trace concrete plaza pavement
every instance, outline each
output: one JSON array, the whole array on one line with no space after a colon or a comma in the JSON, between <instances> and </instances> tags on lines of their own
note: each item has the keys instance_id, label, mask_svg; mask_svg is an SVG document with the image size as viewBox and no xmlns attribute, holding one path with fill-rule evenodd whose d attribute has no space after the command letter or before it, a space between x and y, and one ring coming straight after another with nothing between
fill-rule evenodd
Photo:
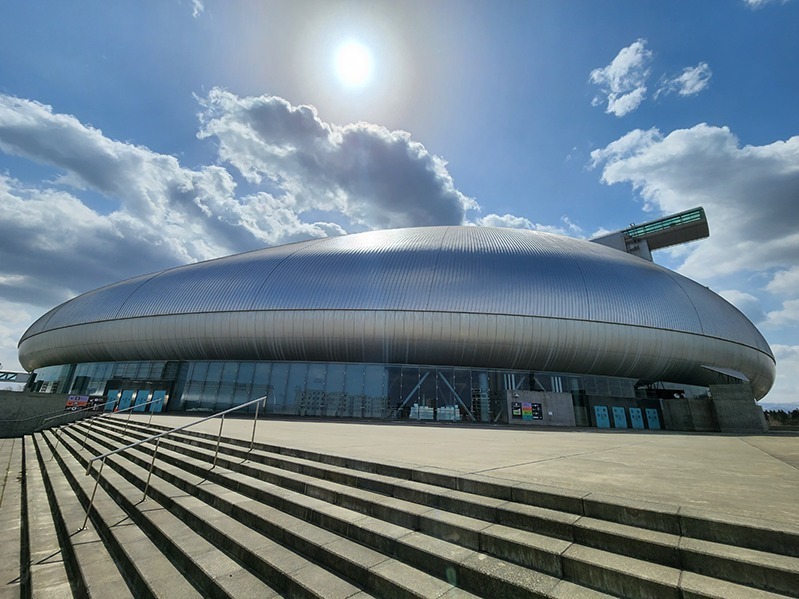
<instances>
[{"instance_id":1,"label":"concrete plaza pavement","mask_svg":"<svg viewBox=\"0 0 799 599\"><path fill-rule=\"evenodd\" d=\"M646 501L710 512L799 524L799 434L699 434L652 431L580 429L539 429L498 426L288 420L267 418L259 420L256 431L256 442L414 468L434 468L461 474L478 474L499 479L499 482L528 482L577 492L605 494L627 500ZM252 419L227 418L222 436L251 440ZM162 414L153 417L153 424L173 427L185 424L197 417ZM215 434L220 430L218 418L193 426L192 430ZM136 414L133 419L148 421L150 417Z\"/></svg>"}]
</instances>

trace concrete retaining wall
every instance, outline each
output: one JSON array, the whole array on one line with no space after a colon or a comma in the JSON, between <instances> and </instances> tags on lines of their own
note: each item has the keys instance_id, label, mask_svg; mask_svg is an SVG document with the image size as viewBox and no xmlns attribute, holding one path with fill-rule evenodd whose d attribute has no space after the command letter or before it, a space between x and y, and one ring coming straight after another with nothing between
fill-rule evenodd
<instances>
[{"instance_id":1,"label":"concrete retaining wall","mask_svg":"<svg viewBox=\"0 0 799 599\"><path fill-rule=\"evenodd\" d=\"M64 412L68 394L43 394L26 392L0 391L0 438L20 437L37 429L45 418ZM86 414L70 413L57 423L69 422Z\"/></svg>"},{"instance_id":2,"label":"concrete retaining wall","mask_svg":"<svg viewBox=\"0 0 799 599\"><path fill-rule=\"evenodd\" d=\"M719 431L713 408L713 403L711 399L682 399L675 398L660 401L665 422L665 428L669 430L704 432Z\"/></svg>"},{"instance_id":3,"label":"concrete retaining wall","mask_svg":"<svg viewBox=\"0 0 799 599\"><path fill-rule=\"evenodd\" d=\"M559 426L572 427L576 426L572 395L571 393L561 393L517 390L507 392L507 405L510 423L531 426ZM525 405L529 405L531 409L527 414L533 416L525 418L521 411Z\"/></svg>"}]
</instances>

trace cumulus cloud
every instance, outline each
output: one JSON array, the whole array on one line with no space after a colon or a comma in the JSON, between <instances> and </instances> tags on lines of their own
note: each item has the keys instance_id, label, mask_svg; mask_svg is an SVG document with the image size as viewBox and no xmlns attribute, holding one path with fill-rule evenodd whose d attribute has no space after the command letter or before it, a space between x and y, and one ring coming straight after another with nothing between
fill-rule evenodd
<instances>
[{"instance_id":1,"label":"cumulus cloud","mask_svg":"<svg viewBox=\"0 0 799 599\"><path fill-rule=\"evenodd\" d=\"M205 8L202 0L192 0L192 17L197 18L204 12Z\"/></svg>"},{"instance_id":2,"label":"cumulus cloud","mask_svg":"<svg viewBox=\"0 0 799 599\"><path fill-rule=\"evenodd\" d=\"M41 314L24 303L4 300L0 296L0 313L2 317L0 321L0 364L2 364L2 370L21 371L16 350L17 344L21 333ZM3 277L0 281L9 282ZM18 389L18 385L14 385L13 389Z\"/></svg>"},{"instance_id":3,"label":"cumulus cloud","mask_svg":"<svg viewBox=\"0 0 799 599\"><path fill-rule=\"evenodd\" d=\"M499 215L493 213L476 219L475 224L479 226L510 228L531 230L564 235L572 235L580 236L583 230L566 217L561 217L562 226L546 225L534 222L526 218L509 214Z\"/></svg>"},{"instance_id":4,"label":"cumulus cloud","mask_svg":"<svg viewBox=\"0 0 799 599\"><path fill-rule=\"evenodd\" d=\"M766 289L770 292L781 295L792 294L799 290L799 266L792 266L790 268L776 272L771 281L767 284Z\"/></svg>"},{"instance_id":5,"label":"cumulus cloud","mask_svg":"<svg viewBox=\"0 0 799 599\"><path fill-rule=\"evenodd\" d=\"M589 81L600 87L601 95L596 96L593 101L594 106L607 102L606 112L621 117L636 109L645 98L647 89L645 84L650 74L650 67L654 54L646 48L646 40L639 39L627 47L622 49L608 66L595 69L590 73Z\"/></svg>"},{"instance_id":6,"label":"cumulus cloud","mask_svg":"<svg viewBox=\"0 0 799 599\"><path fill-rule=\"evenodd\" d=\"M768 4L774 4L778 3L780 4L784 4L788 2L788 0L743 0L744 3L750 8L754 10L760 9Z\"/></svg>"},{"instance_id":7,"label":"cumulus cloud","mask_svg":"<svg viewBox=\"0 0 799 599\"><path fill-rule=\"evenodd\" d=\"M653 52L647 48L647 40L638 38L632 45L622 49L609 65L595 69L590 73L589 81L600 87L600 93L592 99L592 105L597 106L607 104L606 113L621 117L637 109L647 96L647 81L650 75L654 56ZM672 76L662 76L654 94L654 98L674 93L684 97L698 94L708 86L712 74L709 65L703 61L693 67L685 67L680 74Z\"/></svg>"},{"instance_id":8,"label":"cumulus cloud","mask_svg":"<svg viewBox=\"0 0 799 599\"><path fill-rule=\"evenodd\" d=\"M705 278L745 270L759 272L768 269L788 269L799 261L799 231L796 226L796 201L799 196L799 136L762 146L743 146L728 128L700 124L688 129L677 130L664 136L656 129L633 131L591 154L593 167L602 166L602 181L607 184L630 183L652 210L669 213L704 205L711 224L711 236L688 255L682 268L689 276Z\"/></svg>"},{"instance_id":9,"label":"cumulus cloud","mask_svg":"<svg viewBox=\"0 0 799 599\"><path fill-rule=\"evenodd\" d=\"M0 151L53 167L56 179L32 185L0 173L0 202L4 214L0 222L0 300L32 303L46 309L74 294L130 276L264 246L346 233L346 229L464 223L466 210L477 205L457 190L444 162L406 134L363 123L341 127L323 123L312 107L295 107L278 97L243 98L215 89L201 103L201 138L217 141L222 164L187 168L176 158L144 147L111 139L102 132L44 104L0 94ZM231 164L250 182L248 194L239 194L236 178L223 164ZM319 214L326 214L330 222L320 221Z\"/></svg>"},{"instance_id":10,"label":"cumulus cloud","mask_svg":"<svg viewBox=\"0 0 799 599\"><path fill-rule=\"evenodd\" d=\"M655 98L675 92L682 96L689 96L697 94L704 90L709 84L712 73L708 64L704 62L700 62L696 67L685 67L680 74L672 77L665 77L662 79L658 89L655 93Z\"/></svg>"},{"instance_id":11,"label":"cumulus cloud","mask_svg":"<svg viewBox=\"0 0 799 599\"><path fill-rule=\"evenodd\" d=\"M669 214L699 206L705 207L712 235L700 243L686 246L672 256L679 261L678 270L690 277L704 282L747 281L749 286L720 293L783 345L771 343L778 363L778 377L767 401L787 401L796 394L787 374L799 370L799 346L784 343L796 338L799 326L799 235L797 224L797 201L799 197L799 136L763 145L742 145L729 128L700 124L691 128L677 130L665 135L656 129L633 131L592 153L592 167L602 169L601 180L607 184L629 183L653 212Z\"/></svg>"},{"instance_id":12,"label":"cumulus cloud","mask_svg":"<svg viewBox=\"0 0 799 599\"><path fill-rule=\"evenodd\" d=\"M795 386L796 373L799 372L799 345L775 344L771 346L778 364L776 381L772 390L767 396L766 401L770 403L797 403L797 397Z\"/></svg>"},{"instance_id":13,"label":"cumulus cloud","mask_svg":"<svg viewBox=\"0 0 799 599\"><path fill-rule=\"evenodd\" d=\"M275 96L241 97L222 89L213 89L202 101L200 139L213 138L218 142L220 159L234 167L249 181L259 184L265 177L281 188L297 210L334 210L342 212L356 224L370 228L388 228L417 225L460 224L466 221L465 211L477 207L476 203L457 190L443 160L427 151L422 144L413 141L408 133L366 123L339 126L322 121L312 106L294 106Z\"/></svg>"}]
</instances>

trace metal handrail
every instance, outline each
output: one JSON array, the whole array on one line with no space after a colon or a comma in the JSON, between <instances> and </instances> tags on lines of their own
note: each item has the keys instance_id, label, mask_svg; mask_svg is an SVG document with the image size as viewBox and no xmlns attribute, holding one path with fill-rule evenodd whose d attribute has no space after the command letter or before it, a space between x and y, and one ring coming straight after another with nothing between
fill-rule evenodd
<instances>
[{"instance_id":1,"label":"metal handrail","mask_svg":"<svg viewBox=\"0 0 799 599\"><path fill-rule=\"evenodd\" d=\"M211 470L215 469L219 450L225 415L229 413L251 405L256 404L249 454L253 449L260 402L265 408L267 396L263 396L220 412L201 418L191 422L145 438L89 459L86 468L86 475L90 474L94 461L101 460L94 487L82 526L79 530L85 529L89 518L96 492L100 482L103 469L107 458L145 443L156 441L155 449L153 453L143 494L142 501L146 499L154 464L160 444L162 438L172 434L189 428L217 417L221 418L214 458Z\"/></svg>"},{"instance_id":2,"label":"metal handrail","mask_svg":"<svg viewBox=\"0 0 799 599\"><path fill-rule=\"evenodd\" d=\"M103 409L109 403L115 402L117 400L109 400L100 404L95 404L91 406L87 406L78 410L74 410L66 411L66 409L60 411L60 413L49 417L42 420L42 426L46 422L56 419L62 418L73 414L78 413L85 411L103 411L96 408L103 406Z\"/></svg>"},{"instance_id":3,"label":"metal handrail","mask_svg":"<svg viewBox=\"0 0 799 599\"><path fill-rule=\"evenodd\" d=\"M53 419L70 415L94 409L100 405L106 405L104 404L96 404L96 405L84 407L78 410L74 410L68 411L64 408L32 416L22 419L0 419L0 423L11 422L26 422L31 420L40 419L45 416L56 415L43 419L42 423Z\"/></svg>"},{"instance_id":4,"label":"metal handrail","mask_svg":"<svg viewBox=\"0 0 799 599\"><path fill-rule=\"evenodd\" d=\"M81 447L83 450L89 432L92 428L95 421L105 416L126 412L130 412L126 421L125 430L123 433L127 430L127 426L131 415L135 408L143 407L158 401L163 401L163 398L158 398L140 404L136 404L115 412L110 412L102 411L88 420L90 420ZM63 429L59 428L55 433L56 439L56 443L52 451L50 461L54 458L55 451L60 443L60 436ZM114 403L118 400L109 400L100 405L105 406L110 403ZM150 412L150 421L148 424L152 422L152 416L153 412ZM67 427L75 423L71 422Z\"/></svg>"}]
</instances>

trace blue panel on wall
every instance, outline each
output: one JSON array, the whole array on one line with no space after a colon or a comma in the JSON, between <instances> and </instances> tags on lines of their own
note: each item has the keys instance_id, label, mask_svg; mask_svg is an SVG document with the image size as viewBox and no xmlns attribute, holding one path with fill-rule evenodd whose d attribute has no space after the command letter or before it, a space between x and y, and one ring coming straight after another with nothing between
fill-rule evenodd
<instances>
[{"instance_id":1,"label":"blue panel on wall","mask_svg":"<svg viewBox=\"0 0 799 599\"><path fill-rule=\"evenodd\" d=\"M118 410L121 411L126 409L130 407L131 401L135 392L134 390L123 390L121 397L119 401Z\"/></svg>"},{"instance_id":2,"label":"blue panel on wall","mask_svg":"<svg viewBox=\"0 0 799 599\"><path fill-rule=\"evenodd\" d=\"M628 428L625 407L615 406L612 409L613 414L614 428Z\"/></svg>"},{"instance_id":3,"label":"blue panel on wall","mask_svg":"<svg viewBox=\"0 0 799 599\"><path fill-rule=\"evenodd\" d=\"M107 391L106 403L103 411L112 411L115 409L117 400L119 396L120 390L115 389Z\"/></svg>"},{"instance_id":4,"label":"blue panel on wall","mask_svg":"<svg viewBox=\"0 0 799 599\"><path fill-rule=\"evenodd\" d=\"M165 398L166 392L165 390L155 390L153 394L152 402L149 407L151 412L161 412L163 408L163 403Z\"/></svg>"},{"instance_id":5,"label":"blue panel on wall","mask_svg":"<svg viewBox=\"0 0 799 599\"><path fill-rule=\"evenodd\" d=\"M646 416L649 429L659 429L661 428L659 420L659 416L657 410L652 408L646 408Z\"/></svg>"},{"instance_id":6,"label":"blue panel on wall","mask_svg":"<svg viewBox=\"0 0 799 599\"><path fill-rule=\"evenodd\" d=\"M139 390L137 392L133 410L135 412L144 412L148 406L146 405L148 400L149 394L147 390Z\"/></svg>"},{"instance_id":7,"label":"blue panel on wall","mask_svg":"<svg viewBox=\"0 0 799 599\"><path fill-rule=\"evenodd\" d=\"M643 415L641 408L630 408L629 411L631 424L633 429L645 429Z\"/></svg>"},{"instance_id":8,"label":"blue panel on wall","mask_svg":"<svg viewBox=\"0 0 799 599\"><path fill-rule=\"evenodd\" d=\"M594 406L594 410L596 419L597 427L600 428L610 428L610 423L609 414L607 406Z\"/></svg>"}]
</instances>

